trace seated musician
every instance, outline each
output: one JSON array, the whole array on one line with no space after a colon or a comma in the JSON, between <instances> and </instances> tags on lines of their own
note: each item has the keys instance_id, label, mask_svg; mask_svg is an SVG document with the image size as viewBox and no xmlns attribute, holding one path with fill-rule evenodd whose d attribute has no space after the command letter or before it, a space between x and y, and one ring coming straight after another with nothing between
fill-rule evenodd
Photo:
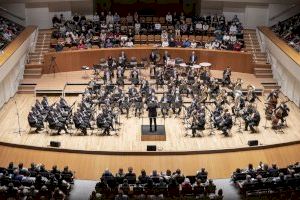
<instances>
[{"instance_id":1,"label":"seated musician","mask_svg":"<svg viewBox=\"0 0 300 200\"><path fill-rule=\"evenodd\" d=\"M248 125L252 133L256 133L256 130L253 128L256 127L259 125L261 117L260 116L259 112L254 108L252 108L252 112L250 112L246 117L245 124L245 128L246 132L248 129Z\"/></svg>"},{"instance_id":2,"label":"seated musician","mask_svg":"<svg viewBox=\"0 0 300 200\"><path fill-rule=\"evenodd\" d=\"M160 104L161 112L163 116L163 117L168 116L169 104L168 98L166 94L167 93L163 93L163 95L160 101Z\"/></svg>"},{"instance_id":3,"label":"seated musician","mask_svg":"<svg viewBox=\"0 0 300 200\"><path fill-rule=\"evenodd\" d=\"M134 100L135 113L135 117L136 117L138 113L139 118L142 112L143 106L143 101L142 97L140 93L136 93L136 94L133 100Z\"/></svg>"},{"instance_id":4,"label":"seated musician","mask_svg":"<svg viewBox=\"0 0 300 200\"><path fill-rule=\"evenodd\" d=\"M54 112L54 110L53 110L51 111L50 111L48 116L47 119L47 120L49 124L49 128L52 129L56 129L58 130L57 135L60 135L61 130L64 130L66 134L67 133L68 133L66 126L66 121L62 120L63 119L59 120L60 117L58 113Z\"/></svg>"},{"instance_id":5,"label":"seated musician","mask_svg":"<svg viewBox=\"0 0 300 200\"><path fill-rule=\"evenodd\" d=\"M35 132L37 133L42 130L43 127L44 129L43 121L38 119L32 111L30 111L28 115L28 122L30 126L31 127L32 127L36 128Z\"/></svg>"},{"instance_id":6,"label":"seated musician","mask_svg":"<svg viewBox=\"0 0 300 200\"><path fill-rule=\"evenodd\" d=\"M136 96L137 92L138 92L134 84L132 84L128 90L129 97L132 98L135 96Z\"/></svg>"},{"instance_id":7,"label":"seated musician","mask_svg":"<svg viewBox=\"0 0 300 200\"><path fill-rule=\"evenodd\" d=\"M139 83L139 72L137 68L135 66L131 72L131 83L135 85L136 87Z\"/></svg>"},{"instance_id":8,"label":"seated musician","mask_svg":"<svg viewBox=\"0 0 300 200\"><path fill-rule=\"evenodd\" d=\"M124 69L120 66L118 66L117 69L117 83L116 81L117 85L119 85L123 86L124 84Z\"/></svg>"},{"instance_id":9,"label":"seated musician","mask_svg":"<svg viewBox=\"0 0 300 200\"><path fill-rule=\"evenodd\" d=\"M198 130L202 131L205 130L205 112L199 112L196 110L194 110L194 111L191 116L192 116L192 123L191 127L192 131L192 137L195 137L196 135L196 131ZM201 134L198 134L199 137L202 137Z\"/></svg>"},{"instance_id":10,"label":"seated musician","mask_svg":"<svg viewBox=\"0 0 300 200\"><path fill-rule=\"evenodd\" d=\"M35 107L39 112L40 113L43 115L46 114L46 111L43 106L37 98L36 100Z\"/></svg>"},{"instance_id":11,"label":"seated musician","mask_svg":"<svg viewBox=\"0 0 300 200\"><path fill-rule=\"evenodd\" d=\"M277 105L279 96L279 90L272 90L271 94L270 92L267 98L268 106L272 107L271 108L271 109L275 109Z\"/></svg>"},{"instance_id":12,"label":"seated musician","mask_svg":"<svg viewBox=\"0 0 300 200\"><path fill-rule=\"evenodd\" d=\"M229 134L228 135L228 130L230 130L232 128L233 124L232 117L230 113L229 113L227 109L224 110L222 125L222 131L224 135L224 136L228 136Z\"/></svg>"},{"instance_id":13,"label":"seated musician","mask_svg":"<svg viewBox=\"0 0 300 200\"><path fill-rule=\"evenodd\" d=\"M255 87L252 85L248 85L247 90L246 102L247 101L251 103L254 103L257 98L258 98L255 92Z\"/></svg>"},{"instance_id":14,"label":"seated musician","mask_svg":"<svg viewBox=\"0 0 300 200\"><path fill-rule=\"evenodd\" d=\"M109 68L109 69L111 72L112 77L114 77L114 74L113 69L115 69L116 65L116 63L114 59L113 60L112 56L109 56L107 60L107 64Z\"/></svg>"},{"instance_id":15,"label":"seated musician","mask_svg":"<svg viewBox=\"0 0 300 200\"><path fill-rule=\"evenodd\" d=\"M195 56L195 51L192 51L192 53L189 59L189 64L192 65L196 64L198 60L198 58L196 54Z\"/></svg>"},{"instance_id":16,"label":"seated musician","mask_svg":"<svg viewBox=\"0 0 300 200\"><path fill-rule=\"evenodd\" d=\"M105 84L110 83L111 83L112 77L111 71L107 68L105 68L104 73L103 79Z\"/></svg>"},{"instance_id":17,"label":"seated musician","mask_svg":"<svg viewBox=\"0 0 300 200\"><path fill-rule=\"evenodd\" d=\"M83 135L87 135L87 129L88 127L84 120L83 121L82 115L79 115L76 111L73 116L73 121L75 125L75 128L80 129Z\"/></svg>"},{"instance_id":18,"label":"seated musician","mask_svg":"<svg viewBox=\"0 0 300 200\"><path fill-rule=\"evenodd\" d=\"M43 96L43 98L41 102L41 103L44 108L44 109L48 111L49 109L49 105L48 100L46 96Z\"/></svg>"},{"instance_id":19,"label":"seated musician","mask_svg":"<svg viewBox=\"0 0 300 200\"><path fill-rule=\"evenodd\" d=\"M175 95L172 100L172 107L173 113L179 115L181 111L182 107L182 98L179 92L180 91L176 91ZM178 109L177 111L175 110Z\"/></svg>"},{"instance_id":20,"label":"seated musician","mask_svg":"<svg viewBox=\"0 0 300 200\"><path fill-rule=\"evenodd\" d=\"M119 101L119 107L122 115L123 113L124 115L124 108L126 112L126 115L127 119L129 114L130 102L129 97L130 96L126 95L123 94Z\"/></svg>"}]
</instances>

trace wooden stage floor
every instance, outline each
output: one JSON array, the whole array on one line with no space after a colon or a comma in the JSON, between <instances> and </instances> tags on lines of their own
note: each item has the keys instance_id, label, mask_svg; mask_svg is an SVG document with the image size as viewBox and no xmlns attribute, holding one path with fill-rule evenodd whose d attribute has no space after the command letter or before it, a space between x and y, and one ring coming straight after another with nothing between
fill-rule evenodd
<instances>
[{"instance_id":1,"label":"wooden stage floor","mask_svg":"<svg viewBox=\"0 0 300 200\"><path fill-rule=\"evenodd\" d=\"M288 127L284 129L284 133L275 133L275 131L269 128L264 128L265 123L264 110L264 102L265 96L260 96L261 102L257 101L257 107L262 117L261 123L258 128L258 133L252 135L249 131L238 133L238 124L232 128L230 137L224 137L220 131L216 131L215 135L209 135L210 130L205 130L203 137L192 138L190 130L186 132L182 119L173 117L165 119L164 123L162 119L158 119L158 124L165 123L166 135L166 141L141 141L141 124L148 124L147 113L143 113L145 118L136 118L132 111L128 120L122 114L119 135L107 136L101 136L95 135L100 132L96 130L93 131L94 135L86 136L63 134L60 136L51 136L44 131L39 134L29 133L30 129L27 120L27 115L37 96L30 94L18 94L8 102L0 111L0 121L1 133L0 142L1 142L40 147L48 147L50 141L61 141L61 149L67 149L83 151L100 151L94 153L109 152L116 154L123 152L139 152L146 153L146 149L147 145L157 145L158 149L157 153L164 152L197 152L204 151L225 150L241 148L248 148L248 140L258 140L260 146L270 145L300 141L300 133L298 123L300 120L300 111L298 107L289 101L288 105L291 111L287 121ZM71 81L80 85L72 85L67 87L70 91L77 91L85 88L81 84L89 81L82 78L82 72L70 72L68 73L57 73L55 76L51 75L43 75L37 86L38 89L50 89L62 84L66 88L66 83ZM233 79L240 76L244 81L244 86L251 82L256 88L260 88L260 84L252 74L233 73ZM21 129L25 131L20 135L13 132L18 130L16 103L19 111ZM66 97L67 101L71 104L76 101L79 102L79 97L75 95ZM51 96L49 99L50 103L56 102L59 96ZM214 77L221 76L222 71L213 71ZM271 126L269 121L266 126ZM93 134L90 130L88 134ZM187 132L189 135L185 136Z\"/></svg>"}]
</instances>

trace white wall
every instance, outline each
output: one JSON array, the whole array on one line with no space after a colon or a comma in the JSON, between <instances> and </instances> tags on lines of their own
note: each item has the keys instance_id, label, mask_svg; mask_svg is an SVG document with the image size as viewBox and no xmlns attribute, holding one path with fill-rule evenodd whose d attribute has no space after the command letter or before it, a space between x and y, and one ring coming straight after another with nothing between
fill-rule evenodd
<instances>
[{"instance_id":1,"label":"white wall","mask_svg":"<svg viewBox=\"0 0 300 200\"><path fill-rule=\"evenodd\" d=\"M25 67L26 57L29 51L34 44L35 37L37 33L37 29L36 31L32 33L30 37L28 37L24 43L15 51L7 61L0 66L0 108L16 93L20 80L23 79L24 69Z\"/></svg>"},{"instance_id":2,"label":"white wall","mask_svg":"<svg viewBox=\"0 0 300 200\"><path fill-rule=\"evenodd\" d=\"M292 101L297 105L300 106L300 66L296 63L287 55L279 48L267 37L263 34L264 33L259 32L260 35L262 40L261 43L263 47L266 51L268 54L270 58L270 62L272 65L273 74L278 83L281 87L281 91Z\"/></svg>"},{"instance_id":3,"label":"white wall","mask_svg":"<svg viewBox=\"0 0 300 200\"><path fill-rule=\"evenodd\" d=\"M49 8L45 6L46 7L30 7L26 8L26 24L29 25L35 25L39 27L41 29L47 29L51 27L52 25L52 23L50 19L49 18Z\"/></svg>"},{"instance_id":4,"label":"white wall","mask_svg":"<svg viewBox=\"0 0 300 200\"><path fill-rule=\"evenodd\" d=\"M227 20L231 20L235 15L237 15L239 19L242 24L245 24L245 8L241 7L240 8L232 7L224 7L223 10L223 14Z\"/></svg>"},{"instance_id":5,"label":"white wall","mask_svg":"<svg viewBox=\"0 0 300 200\"><path fill-rule=\"evenodd\" d=\"M300 11L300 4L296 5L297 4L269 4L269 9L268 7L269 12L268 21L268 25L271 26L277 23L293 16L299 13Z\"/></svg>"},{"instance_id":6,"label":"white wall","mask_svg":"<svg viewBox=\"0 0 300 200\"><path fill-rule=\"evenodd\" d=\"M6 9L19 17L26 19L25 10L25 3L12 3L8 4L0 3L0 6ZM15 22L24 26L26 25L26 20L20 20L20 19L6 13L7 12L1 11L0 10L0 15L1 15Z\"/></svg>"},{"instance_id":7,"label":"white wall","mask_svg":"<svg viewBox=\"0 0 300 200\"><path fill-rule=\"evenodd\" d=\"M264 26L268 25L268 7L264 6L246 6L245 11L245 21L244 26L245 28L254 29L258 26Z\"/></svg>"}]
</instances>

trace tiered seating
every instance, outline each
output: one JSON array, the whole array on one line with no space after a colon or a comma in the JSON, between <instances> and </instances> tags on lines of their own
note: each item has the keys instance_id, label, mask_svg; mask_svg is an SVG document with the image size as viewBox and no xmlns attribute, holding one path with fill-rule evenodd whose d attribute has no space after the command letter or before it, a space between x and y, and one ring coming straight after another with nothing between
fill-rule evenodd
<instances>
[{"instance_id":1,"label":"tiered seating","mask_svg":"<svg viewBox=\"0 0 300 200\"><path fill-rule=\"evenodd\" d=\"M189 198L193 199L197 197L199 199L223 199L223 192L221 188L216 195L216 186L211 179L208 181L208 174L203 168L201 171L197 172L195 176L184 176L179 169L172 173L169 169L164 173L159 174L156 170L153 170L152 174L148 176L144 170L141 170L141 175L137 176L130 167L127 173L124 173L122 168L114 177L108 169L103 172L100 182L95 185L95 190L92 194L90 200L97 196L100 196L105 199L118 198L126 198L128 197L136 199L153 198L158 197L166 199L167 198L179 198L184 199Z\"/></svg>"},{"instance_id":2,"label":"tiered seating","mask_svg":"<svg viewBox=\"0 0 300 200\"><path fill-rule=\"evenodd\" d=\"M13 40L24 30L24 27L9 20L0 16L0 50L2 50Z\"/></svg>"},{"instance_id":3,"label":"tiered seating","mask_svg":"<svg viewBox=\"0 0 300 200\"><path fill-rule=\"evenodd\" d=\"M45 199L63 199L67 195L68 195L73 183L74 176L72 171L70 171L67 166L61 171L56 167L58 166L53 166L51 170L47 170L43 164L36 165L33 162L29 168L25 168L21 162L17 167L11 161L7 168L0 168L0 199L40 199L44 198Z\"/></svg>"},{"instance_id":4,"label":"tiered seating","mask_svg":"<svg viewBox=\"0 0 300 200\"><path fill-rule=\"evenodd\" d=\"M274 32L281 38L287 42L289 46L293 47L296 51L300 52L300 14L297 15L292 17L271 27L273 32Z\"/></svg>"},{"instance_id":5,"label":"tiered seating","mask_svg":"<svg viewBox=\"0 0 300 200\"><path fill-rule=\"evenodd\" d=\"M232 176L232 180L240 190L241 193L248 198L249 197L266 197L270 199L293 199L298 196L299 198L300 190L300 164L298 163L289 166L285 168L279 168L274 164L270 167L266 164L261 163L257 169L252 168L254 167L250 163L248 169L243 169L245 170L238 169L234 172Z\"/></svg>"}]
</instances>

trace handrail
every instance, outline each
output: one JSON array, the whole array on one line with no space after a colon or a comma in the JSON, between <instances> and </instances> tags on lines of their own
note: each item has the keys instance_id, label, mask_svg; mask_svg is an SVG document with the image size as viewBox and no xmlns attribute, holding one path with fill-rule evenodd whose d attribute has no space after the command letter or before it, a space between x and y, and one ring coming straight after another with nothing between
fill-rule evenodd
<instances>
[{"instance_id":1,"label":"handrail","mask_svg":"<svg viewBox=\"0 0 300 200\"><path fill-rule=\"evenodd\" d=\"M258 30L271 40L275 45L279 48L288 56L298 65L300 66L300 55L295 49L291 47L284 41L280 38L271 30L267 27L258 27Z\"/></svg>"},{"instance_id":2,"label":"handrail","mask_svg":"<svg viewBox=\"0 0 300 200\"><path fill-rule=\"evenodd\" d=\"M10 15L23 21L25 21L25 18L21 17L17 15L16 15L8 10L0 6L0 10L1 10Z\"/></svg>"}]
</instances>

